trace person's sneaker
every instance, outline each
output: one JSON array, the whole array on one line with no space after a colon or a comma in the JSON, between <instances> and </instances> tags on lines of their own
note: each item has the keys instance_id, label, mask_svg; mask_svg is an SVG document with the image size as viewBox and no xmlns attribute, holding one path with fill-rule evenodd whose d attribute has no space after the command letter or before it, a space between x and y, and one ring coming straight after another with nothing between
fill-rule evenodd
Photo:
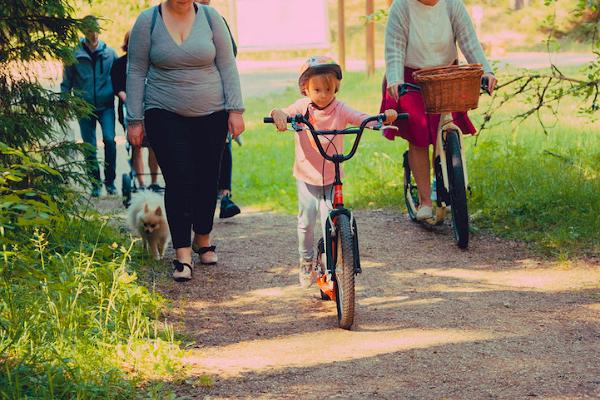
<instances>
[{"instance_id":1,"label":"person's sneaker","mask_svg":"<svg viewBox=\"0 0 600 400\"><path fill-rule=\"evenodd\" d=\"M150 190L154 192L160 192L164 191L164 188L158 184L157 183L153 183L148 186L148 190Z\"/></svg>"},{"instance_id":2,"label":"person's sneaker","mask_svg":"<svg viewBox=\"0 0 600 400\"><path fill-rule=\"evenodd\" d=\"M192 269L191 265L187 263L183 263L175 259L173 262L173 271L172 276L175 281L179 282L183 282L191 280L192 276Z\"/></svg>"},{"instance_id":3,"label":"person's sneaker","mask_svg":"<svg viewBox=\"0 0 600 400\"><path fill-rule=\"evenodd\" d=\"M106 185L105 183L106 190L108 195L115 195L117 194L117 190L114 184L115 183L107 183Z\"/></svg>"},{"instance_id":4,"label":"person's sneaker","mask_svg":"<svg viewBox=\"0 0 600 400\"><path fill-rule=\"evenodd\" d=\"M417 210L416 217L417 220L422 221L426 220L431 219L434 217L433 210L434 209L430 206L423 205Z\"/></svg>"},{"instance_id":5,"label":"person's sneaker","mask_svg":"<svg viewBox=\"0 0 600 400\"><path fill-rule=\"evenodd\" d=\"M299 263L299 282L302 288L308 288L317 281L317 274L315 268L315 263L312 259L308 259L300 258Z\"/></svg>"},{"instance_id":6,"label":"person's sneaker","mask_svg":"<svg viewBox=\"0 0 600 400\"><path fill-rule=\"evenodd\" d=\"M99 187L93 187L91 191L91 197L98 198L100 196L101 192L101 188Z\"/></svg>"},{"instance_id":7,"label":"person's sneaker","mask_svg":"<svg viewBox=\"0 0 600 400\"><path fill-rule=\"evenodd\" d=\"M240 208L232 201L230 195L225 195L221 197L220 205L220 209L219 218L223 219L224 218L229 218L235 216L241 212Z\"/></svg>"}]
</instances>

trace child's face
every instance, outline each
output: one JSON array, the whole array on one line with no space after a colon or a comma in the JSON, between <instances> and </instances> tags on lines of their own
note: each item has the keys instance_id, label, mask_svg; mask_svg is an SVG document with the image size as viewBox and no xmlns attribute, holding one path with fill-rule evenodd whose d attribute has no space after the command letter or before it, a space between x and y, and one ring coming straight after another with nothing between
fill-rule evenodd
<instances>
[{"instance_id":1,"label":"child's face","mask_svg":"<svg viewBox=\"0 0 600 400\"><path fill-rule=\"evenodd\" d=\"M307 83L306 90L307 95L313 103L319 107L319 108L323 108L330 104L335 97L336 91L335 86L331 84L331 80L324 79L318 76L310 78Z\"/></svg>"}]
</instances>

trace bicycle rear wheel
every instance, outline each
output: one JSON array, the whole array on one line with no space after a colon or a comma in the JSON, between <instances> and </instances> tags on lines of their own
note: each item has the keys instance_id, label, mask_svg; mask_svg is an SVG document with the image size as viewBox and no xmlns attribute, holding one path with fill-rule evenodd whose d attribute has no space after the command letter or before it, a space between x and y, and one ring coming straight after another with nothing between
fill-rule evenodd
<instances>
[{"instance_id":1,"label":"bicycle rear wheel","mask_svg":"<svg viewBox=\"0 0 600 400\"><path fill-rule=\"evenodd\" d=\"M416 183L412 174L409 163L408 156L408 150L403 155L404 183L404 197L408 214L412 221L417 222L416 214L419 204L419 197L417 188Z\"/></svg>"},{"instance_id":2,"label":"bicycle rear wheel","mask_svg":"<svg viewBox=\"0 0 600 400\"><path fill-rule=\"evenodd\" d=\"M464 249L468 247L469 237L469 223L465 182L459 135L458 131L452 130L448 130L446 136L446 154L451 204L452 222L454 236L458 247Z\"/></svg>"},{"instance_id":3,"label":"bicycle rear wheel","mask_svg":"<svg viewBox=\"0 0 600 400\"><path fill-rule=\"evenodd\" d=\"M355 298L355 281L353 240L349 217L345 214L341 214L336 217L337 243L337 260L333 282L336 295L336 302L339 327L343 329L350 329L354 320Z\"/></svg>"}]
</instances>

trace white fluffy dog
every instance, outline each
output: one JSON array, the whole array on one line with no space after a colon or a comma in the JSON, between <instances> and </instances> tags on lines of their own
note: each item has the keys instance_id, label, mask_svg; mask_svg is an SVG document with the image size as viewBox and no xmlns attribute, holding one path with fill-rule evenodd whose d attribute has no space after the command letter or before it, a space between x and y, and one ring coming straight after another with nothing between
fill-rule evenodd
<instances>
[{"instance_id":1,"label":"white fluffy dog","mask_svg":"<svg viewBox=\"0 0 600 400\"><path fill-rule=\"evenodd\" d=\"M149 251L156 260L161 259L164 255L166 247L170 239L169 228L164 207L164 201L161 195L151 192L146 191L136 195L128 211L128 224L133 231L141 236L144 250Z\"/></svg>"}]
</instances>

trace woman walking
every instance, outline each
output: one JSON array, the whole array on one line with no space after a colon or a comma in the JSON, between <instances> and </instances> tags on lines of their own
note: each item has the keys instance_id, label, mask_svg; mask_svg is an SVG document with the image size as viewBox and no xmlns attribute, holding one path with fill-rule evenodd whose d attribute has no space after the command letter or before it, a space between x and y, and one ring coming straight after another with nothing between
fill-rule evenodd
<instances>
[{"instance_id":1,"label":"woman walking","mask_svg":"<svg viewBox=\"0 0 600 400\"><path fill-rule=\"evenodd\" d=\"M197 4L190 0L167 0L159 5L141 13L131 31L127 88L128 136L133 145L139 144L145 131L155 152L166 182L165 205L175 253L173 277L176 281L186 281L192 278L192 249L198 253L202 264L215 264L218 259L210 239L216 202L220 162L228 130L235 138L244 131L243 106L238 71L235 63L230 36L222 17L211 7ZM191 240L192 229L195 235Z\"/></svg>"}]
</instances>

